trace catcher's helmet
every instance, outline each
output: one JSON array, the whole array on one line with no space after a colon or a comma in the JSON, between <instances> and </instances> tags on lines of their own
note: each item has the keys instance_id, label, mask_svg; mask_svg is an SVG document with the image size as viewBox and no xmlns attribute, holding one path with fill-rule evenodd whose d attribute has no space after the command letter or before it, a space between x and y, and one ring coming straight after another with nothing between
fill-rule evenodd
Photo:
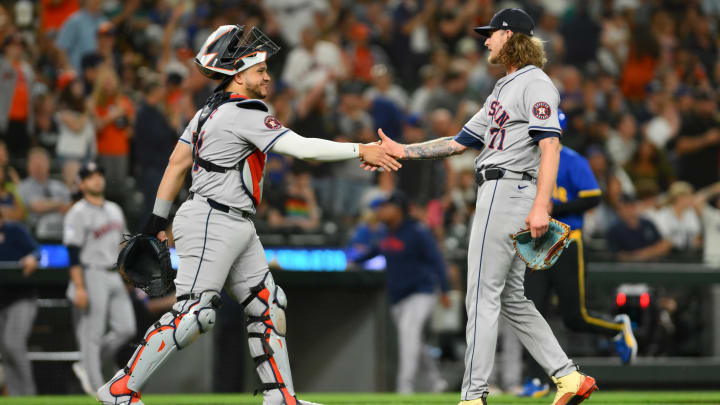
<instances>
[{"instance_id":1,"label":"catcher's helmet","mask_svg":"<svg viewBox=\"0 0 720 405\"><path fill-rule=\"evenodd\" d=\"M214 31L206 40L194 60L199 69L206 77L217 80L234 75L256 64L266 61L270 57L281 49L259 29L255 27L246 32L244 25L223 25Z\"/></svg>"}]
</instances>

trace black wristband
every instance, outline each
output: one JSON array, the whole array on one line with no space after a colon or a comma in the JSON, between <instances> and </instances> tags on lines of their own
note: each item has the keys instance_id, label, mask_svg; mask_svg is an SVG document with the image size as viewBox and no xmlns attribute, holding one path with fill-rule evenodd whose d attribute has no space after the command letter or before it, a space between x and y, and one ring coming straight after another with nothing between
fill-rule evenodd
<instances>
[{"instance_id":1,"label":"black wristband","mask_svg":"<svg viewBox=\"0 0 720 405\"><path fill-rule=\"evenodd\" d=\"M163 218L152 213L148 221L145 225L142 230L142 234L150 236L156 237L159 232L167 229L169 221L167 218Z\"/></svg>"}]
</instances>

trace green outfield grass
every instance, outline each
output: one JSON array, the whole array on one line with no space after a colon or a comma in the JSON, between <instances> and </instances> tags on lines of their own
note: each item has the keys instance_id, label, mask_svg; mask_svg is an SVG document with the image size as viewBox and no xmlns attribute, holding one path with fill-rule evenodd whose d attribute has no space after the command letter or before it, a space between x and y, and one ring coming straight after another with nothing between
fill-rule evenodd
<instances>
[{"instance_id":1,"label":"green outfield grass","mask_svg":"<svg viewBox=\"0 0 720 405\"><path fill-rule=\"evenodd\" d=\"M596 405L656 404L661 405L708 404L720 405L720 391L644 392L597 392L583 404ZM300 396L304 399L328 405L415 405L458 404L459 394L442 394L401 396L393 394L314 394L308 393ZM262 397L243 394L217 394L195 395L145 395L142 401L147 405L261 405ZM16 398L0 397L0 405L98 405L96 401L86 396L37 396L39 397ZM553 396L538 399L521 399L506 395L502 396L490 396L488 405L532 405L537 404L550 405Z\"/></svg>"}]
</instances>

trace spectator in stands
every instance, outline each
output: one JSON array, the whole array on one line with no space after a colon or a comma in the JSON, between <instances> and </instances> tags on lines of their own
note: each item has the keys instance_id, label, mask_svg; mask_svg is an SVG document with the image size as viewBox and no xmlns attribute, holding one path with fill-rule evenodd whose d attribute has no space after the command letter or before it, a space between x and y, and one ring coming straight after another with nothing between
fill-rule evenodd
<instances>
[{"instance_id":1,"label":"spectator in stands","mask_svg":"<svg viewBox=\"0 0 720 405\"><path fill-rule=\"evenodd\" d=\"M60 160L61 164L68 160L89 161L93 160L97 153L95 129L85 98L82 83L77 80L73 80L61 91L57 115L59 133L55 151L57 156Z\"/></svg>"},{"instance_id":2,"label":"spectator in stands","mask_svg":"<svg viewBox=\"0 0 720 405\"><path fill-rule=\"evenodd\" d=\"M657 260L667 255L672 248L672 242L665 240L652 222L639 216L637 202L635 197L624 193L619 200L618 209L619 220L611 227L608 234L609 249L615 253L618 260L625 261L640 261Z\"/></svg>"},{"instance_id":3,"label":"spectator in stands","mask_svg":"<svg viewBox=\"0 0 720 405\"><path fill-rule=\"evenodd\" d=\"M659 62L660 50L657 42L646 27L640 26L636 26L633 30L629 53L621 74L620 87L626 99L631 102L635 103L639 103L643 102L646 95L647 85L655 78L655 70Z\"/></svg>"},{"instance_id":4,"label":"spectator in stands","mask_svg":"<svg viewBox=\"0 0 720 405\"><path fill-rule=\"evenodd\" d=\"M295 47L301 40L301 34L304 28L311 26L315 26L321 30L328 28L323 26L318 26L318 22L321 21L320 15L326 13L329 7L327 0L266 0L265 3L268 10L274 16L281 31L283 40Z\"/></svg>"},{"instance_id":5,"label":"spectator in stands","mask_svg":"<svg viewBox=\"0 0 720 405\"><path fill-rule=\"evenodd\" d=\"M703 90L696 92L692 111L687 115L682 117L682 125L678 136L670 146L674 148L675 152L679 157L679 167L678 178L688 182L696 188L702 188L715 182L718 178L718 157L720 153L720 123L717 117L717 104L715 100L715 95L707 91Z\"/></svg>"},{"instance_id":6,"label":"spectator in stands","mask_svg":"<svg viewBox=\"0 0 720 405\"><path fill-rule=\"evenodd\" d=\"M424 114L427 110L427 105L430 98L433 93L438 90L439 80L440 76L436 68L431 65L425 65L420 68L419 74L421 81L421 85L413 92L410 99L409 110L409 114Z\"/></svg>"},{"instance_id":7,"label":"spectator in stands","mask_svg":"<svg viewBox=\"0 0 720 405\"><path fill-rule=\"evenodd\" d=\"M69 160L62 165L61 175L62 181L70 192L71 194L71 199L74 203L82 198L82 194L79 188L79 172L82 165L80 161L74 160Z\"/></svg>"},{"instance_id":8,"label":"spectator in stands","mask_svg":"<svg viewBox=\"0 0 720 405\"><path fill-rule=\"evenodd\" d=\"M2 286L0 290L0 351L8 396L27 395L36 395L36 389L30 361L27 356L27 344L37 312L37 300L35 288L30 287ZM38 246L22 223L8 222L3 218L4 211L0 210L0 262L6 263L10 262L22 268L23 277L28 277L36 271L38 263L37 256Z\"/></svg>"},{"instance_id":9,"label":"spectator in stands","mask_svg":"<svg viewBox=\"0 0 720 405\"><path fill-rule=\"evenodd\" d=\"M50 178L50 159L47 151L38 147L30 149L27 165L28 177L19 184L18 191L28 211L28 222L36 237L41 240L58 241L62 239L62 228L64 215L71 206L71 197L70 192L62 182Z\"/></svg>"},{"instance_id":10,"label":"spectator in stands","mask_svg":"<svg viewBox=\"0 0 720 405\"><path fill-rule=\"evenodd\" d=\"M122 70L122 58L116 46L116 29L112 22L108 21L105 21L98 25L97 34L97 39L98 45L97 52L106 64L105 67L114 69L118 75Z\"/></svg>"},{"instance_id":11,"label":"spectator in stands","mask_svg":"<svg viewBox=\"0 0 720 405\"><path fill-rule=\"evenodd\" d=\"M443 79L443 85L436 90L431 96L427 103L427 112L431 112L440 109L447 109L453 116L457 112L458 108L465 97L468 87L467 72L459 66L452 66Z\"/></svg>"},{"instance_id":12,"label":"spectator in stands","mask_svg":"<svg viewBox=\"0 0 720 405\"><path fill-rule=\"evenodd\" d=\"M658 211L651 214L650 217L663 239L670 241L675 252L685 254L698 252L701 245L701 227L700 220L696 212L693 208L694 197L693 196L693 188L688 182L678 181L671 184L668 193L667 200L667 205Z\"/></svg>"},{"instance_id":13,"label":"spectator in stands","mask_svg":"<svg viewBox=\"0 0 720 405\"><path fill-rule=\"evenodd\" d=\"M43 33L46 34L55 35L62 26L65 20L78 10L79 6L79 0L42 0L40 5L41 25Z\"/></svg>"},{"instance_id":14,"label":"spectator in stands","mask_svg":"<svg viewBox=\"0 0 720 405\"><path fill-rule=\"evenodd\" d=\"M105 19L102 13L102 0L83 0L82 8L73 13L63 24L58 34L56 41L56 46L61 52L64 67L73 69L77 71L81 71L81 61L84 55L98 50L97 33L98 28Z\"/></svg>"},{"instance_id":15,"label":"spectator in stands","mask_svg":"<svg viewBox=\"0 0 720 405\"><path fill-rule=\"evenodd\" d=\"M104 58L97 52L93 52L86 54L82 57L81 62L82 81L84 88L84 93L86 96L90 96L93 90L102 66L104 62Z\"/></svg>"},{"instance_id":16,"label":"spectator in stands","mask_svg":"<svg viewBox=\"0 0 720 405\"><path fill-rule=\"evenodd\" d=\"M355 22L351 27L349 36L350 44L346 47L345 51L350 60L351 66L351 78L368 84L372 80L371 70L374 65L379 64L388 64L388 59L384 52L381 48L370 43L370 30L365 23Z\"/></svg>"},{"instance_id":17,"label":"spectator in stands","mask_svg":"<svg viewBox=\"0 0 720 405\"><path fill-rule=\"evenodd\" d=\"M585 2L579 2L576 5L573 15L566 19L560 28L560 31L566 44L565 63L581 68L596 57L600 40L601 28L598 23L591 15L589 11L590 5Z\"/></svg>"},{"instance_id":18,"label":"spectator in stands","mask_svg":"<svg viewBox=\"0 0 720 405\"><path fill-rule=\"evenodd\" d=\"M608 153L612 163L620 167L624 166L630 159L636 151L638 142L638 136L636 120L632 114L626 113L621 117L616 130L611 130L608 136L606 146Z\"/></svg>"},{"instance_id":19,"label":"spectator in stands","mask_svg":"<svg viewBox=\"0 0 720 405\"><path fill-rule=\"evenodd\" d=\"M286 192L276 200L270 202L271 207L268 213L268 225L272 228L278 228L291 231L295 230L308 231L312 231L318 228L320 221L320 213L316 201L315 193L312 188L310 173L303 171L292 173L286 176L285 186Z\"/></svg>"},{"instance_id":20,"label":"spectator in stands","mask_svg":"<svg viewBox=\"0 0 720 405\"><path fill-rule=\"evenodd\" d=\"M672 168L668 160L663 151L659 150L655 145L647 140L642 140L636 150L632 157L626 164L624 168L637 190L639 183L646 182L650 182L655 184L657 190L665 190L674 179Z\"/></svg>"},{"instance_id":21,"label":"spectator in stands","mask_svg":"<svg viewBox=\"0 0 720 405\"><path fill-rule=\"evenodd\" d=\"M32 94L34 83L34 73L31 66L25 60L26 49L24 39L20 33L12 33L1 42L0 71L0 127L0 140L5 142L12 156L24 156L30 147L32 142L31 136L33 132L33 105Z\"/></svg>"},{"instance_id":22,"label":"spectator in stands","mask_svg":"<svg viewBox=\"0 0 720 405\"><path fill-rule=\"evenodd\" d=\"M341 78L345 75L341 51L337 45L329 41L319 39L320 34L317 26L308 26L302 30L300 46L296 47L289 52L287 61L282 76L283 82L292 87L299 94L303 95L329 74Z\"/></svg>"},{"instance_id":23,"label":"spectator in stands","mask_svg":"<svg viewBox=\"0 0 720 405\"><path fill-rule=\"evenodd\" d=\"M720 266L720 181L696 193L694 204L703 225L703 262L710 265L716 266Z\"/></svg>"},{"instance_id":24,"label":"spectator in stands","mask_svg":"<svg viewBox=\"0 0 720 405\"><path fill-rule=\"evenodd\" d=\"M401 111L405 111L408 106L408 97L406 92L401 87L394 83L392 73L387 65L379 64L372 67L370 72L371 78L371 86L364 91L364 98L371 102L378 98L383 98L390 101Z\"/></svg>"},{"instance_id":25,"label":"spectator in stands","mask_svg":"<svg viewBox=\"0 0 720 405\"><path fill-rule=\"evenodd\" d=\"M7 181L9 181L16 185L20 184L20 177L16 170L10 165L10 159L6 145L4 141L0 140L0 169L4 169L7 176Z\"/></svg>"},{"instance_id":26,"label":"spectator in stands","mask_svg":"<svg viewBox=\"0 0 720 405\"><path fill-rule=\"evenodd\" d=\"M101 68L90 99L90 112L97 127L97 138L98 164L104 169L106 180L108 185L106 195L109 200L117 201L124 205L123 198L126 194L126 180L128 173L130 145L130 139L133 135L133 128L135 117L135 109L131 99L120 92L118 76L112 68L105 63Z\"/></svg>"},{"instance_id":27,"label":"spectator in stands","mask_svg":"<svg viewBox=\"0 0 720 405\"><path fill-rule=\"evenodd\" d=\"M7 169L3 167L0 167L0 213L5 221L17 221L21 222L25 220L26 216L25 209L15 184L10 181L7 177Z\"/></svg>"},{"instance_id":28,"label":"spectator in stands","mask_svg":"<svg viewBox=\"0 0 720 405\"><path fill-rule=\"evenodd\" d=\"M157 79L148 81L144 87L144 97L134 120L133 139L134 167L132 171L138 180L144 203L144 213L150 216L155 199L156 192L162 178L166 165L178 138L178 129L171 125L165 112L165 86Z\"/></svg>"},{"instance_id":29,"label":"spectator in stands","mask_svg":"<svg viewBox=\"0 0 720 405\"><path fill-rule=\"evenodd\" d=\"M59 130L56 113L57 109L57 104L55 94L47 92L38 95L35 99L34 107L35 127L35 131L33 136L39 146L41 146L48 150L55 150L58 140L59 134Z\"/></svg>"}]
</instances>

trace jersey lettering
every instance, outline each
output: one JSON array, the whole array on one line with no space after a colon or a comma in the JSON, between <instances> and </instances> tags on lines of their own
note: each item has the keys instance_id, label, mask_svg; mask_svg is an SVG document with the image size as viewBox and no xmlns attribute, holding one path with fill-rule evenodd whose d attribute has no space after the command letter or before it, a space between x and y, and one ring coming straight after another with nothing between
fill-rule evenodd
<instances>
[{"instance_id":1,"label":"jersey lettering","mask_svg":"<svg viewBox=\"0 0 720 405\"><path fill-rule=\"evenodd\" d=\"M505 124L510 118L509 114L505 111L503 109L503 111L499 116L495 118L495 121L498 126L502 128Z\"/></svg>"},{"instance_id":2,"label":"jersey lettering","mask_svg":"<svg viewBox=\"0 0 720 405\"><path fill-rule=\"evenodd\" d=\"M197 138L197 141L195 145L194 144L196 154L199 154L199 151L202 146L205 132L204 129ZM193 172L197 172L199 170L199 166L197 162L193 165Z\"/></svg>"},{"instance_id":3,"label":"jersey lettering","mask_svg":"<svg viewBox=\"0 0 720 405\"><path fill-rule=\"evenodd\" d=\"M110 222L93 231L93 235L95 239L99 239L106 234L114 230L122 232L124 228L123 224L118 222Z\"/></svg>"}]
</instances>

